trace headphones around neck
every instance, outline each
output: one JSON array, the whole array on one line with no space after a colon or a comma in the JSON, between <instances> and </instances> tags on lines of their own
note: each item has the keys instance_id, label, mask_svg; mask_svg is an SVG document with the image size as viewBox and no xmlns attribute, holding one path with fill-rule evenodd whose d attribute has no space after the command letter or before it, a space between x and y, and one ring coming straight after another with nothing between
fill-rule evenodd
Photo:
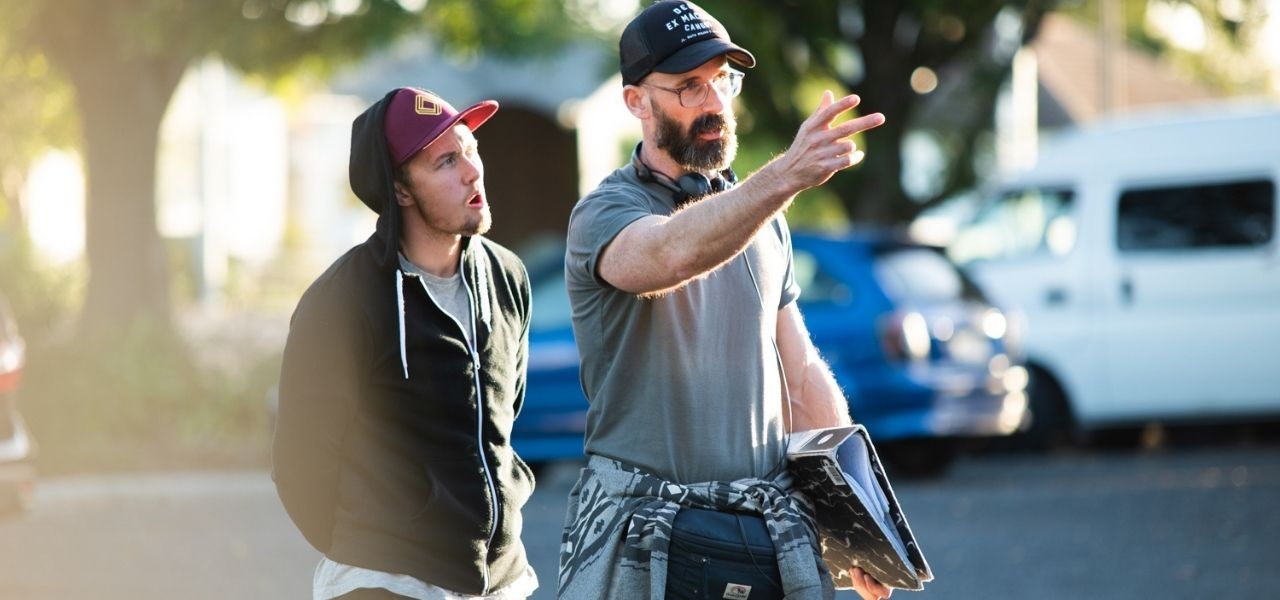
<instances>
[{"instance_id":1,"label":"headphones around neck","mask_svg":"<svg viewBox=\"0 0 1280 600\"><path fill-rule=\"evenodd\" d=\"M712 194L728 190L737 183L737 177L730 166L711 179L700 173L688 173L674 180L662 173L654 171L641 159L640 152L641 148L638 144L633 154L633 165L638 176L642 181L655 183L672 192L674 205L678 208L690 201Z\"/></svg>"}]
</instances>

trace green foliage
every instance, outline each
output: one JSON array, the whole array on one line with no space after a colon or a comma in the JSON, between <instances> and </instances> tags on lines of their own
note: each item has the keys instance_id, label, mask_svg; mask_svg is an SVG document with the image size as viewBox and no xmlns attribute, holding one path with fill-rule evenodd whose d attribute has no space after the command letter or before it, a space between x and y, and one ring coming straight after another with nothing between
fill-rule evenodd
<instances>
[{"instance_id":1,"label":"green foliage","mask_svg":"<svg viewBox=\"0 0 1280 600\"><path fill-rule=\"evenodd\" d=\"M40 448L39 467L47 472L219 465L262 465L269 435L264 399L278 372L278 351L256 350L238 340L226 339L195 348L155 324L142 322L93 340L71 334L85 277L80 265L62 266L43 263L35 256L29 239L17 232L0 232L0 289L6 296L29 348L19 406L33 430ZM233 363L210 364L203 358L216 355L239 357Z\"/></svg>"},{"instance_id":2,"label":"green foliage","mask_svg":"<svg viewBox=\"0 0 1280 600\"><path fill-rule=\"evenodd\" d=\"M120 173L92 161L123 156L151 162L154 130L186 66L214 54L247 74L275 80L301 70L318 77L408 35L429 36L448 53L464 57L489 53L534 57L590 33L563 2L552 0L208 0L193 2L165 0L42 0L38 2L0 2L0 124L0 182L10 181L5 172L22 172L46 144L74 143L83 131L89 173ZM44 468L58 470L189 464L247 447L242 460L261 460L265 455L265 395L278 370L272 352L246 358L233 368L208 362L215 349L188 346L154 308L165 305L171 291L160 274L169 267L153 231L154 182L149 172L141 169L124 176L90 179L89 239L110 239L109 231L136 232L113 245L91 245L87 297L110 301L82 303L98 312L79 321L93 338L68 333L67 289L30 260L28 244L4 254L0 285L13 288L31 348L23 404L41 444ZM17 231L16 203L7 198L0 206L0 242L7 230Z\"/></svg>"},{"instance_id":3,"label":"green foliage","mask_svg":"<svg viewBox=\"0 0 1280 600\"><path fill-rule=\"evenodd\" d=\"M279 356L271 353L247 357L235 370L216 369L193 360L197 351L162 328L138 320L130 329L96 339L81 339L30 348L21 405L40 448L39 467L46 472L190 467L204 464L258 466L265 464L270 433L266 397L278 374Z\"/></svg>"},{"instance_id":4,"label":"green foliage","mask_svg":"<svg viewBox=\"0 0 1280 600\"><path fill-rule=\"evenodd\" d=\"M65 266L46 264L36 256L30 240L19 228L0 228L0 291L6 296L25 337L36 344L53 336L57 331L66 329L75 313L84 283L81 265Z\"/></svg>"},{"instance_id":5,"label":"green foliage","mask_svg":"<svg viewBox=\"0 0 1280 600\"><path fill-rule=\"evenodd\" d=\"M1257 51L1266 26L1269 3L1265 0L1239 0L1235 2L1220 2L1216 0L1078 0L1067 5L1065 12L1095 27L1101 27L1103 10L1110 7L1124 42L1170 61L1190 77L1230 94L1265 94L1274 74L1266 59ZM1198 48L1181 47L1170 31L1160 30L1158 14L1169 15L1175 12L1182 13L1180 17L1200 20L1203 46Z\"/></svg>"},{"instance_id":6,"label":"green foliage","mask_svg":"<svg viewBox=\"0 0 1280 600\"><path fill-rule=\"evenodd\" d=\"M19 197L28 169L40 153L51 147L68 147L77 142L78 121L74 116L71 90L63 81L52 75L50 66L45 57L15 51L11 43L12 32L7 31L4 22L5 11L0 10L0 90L5 90L0 95L0 230L16 230L20 228L22 217L18 209Z\"/></svg>"},{"instance_id":7,"label":"green foliage","mask_svg":"<svg viewBox=\"0 0 1280 600\"><path fill-rule=\"evenodd\" d=\"M38 2L0 4L0 62L17 57L50 65L49 78L70 82L76 110L61 104L58 118L68 122L76 112L82 117L88 172L113 175L89 179L88 202L93 207L87 224L89 244L87 298L82 326L92 328L108 323L146 317L167 322L169 277L154 224L154 179L152 171L118 159L154 160L154 133L183 72L194 62L215 54L243 72L275 80L302 69L319 76L409 34L429 36L449 53L473 57L487 52L532 57L584 36L586 22L556 0L212 0L191 3L166 0L45 0ZM40 140L39 134L21 136L22 140Z\"/></svg>"},{"instance_id":8,"label":"green foliage","mask_svg":"<svg viewBox=\"0 0 1280 600\"><path fill-rule=\"evenodd\" d=\"M111 51L133 60L177 60L181 65L215 53L244 71L278 77L303 65L320 71L357 61L371 50L386 46L405 35L432 36L442 47L461 55L489 52L507 55L541 54L591 33L582 20L568 14L564 2L548 0L432 0L414 12L404 7L414 3L395 0L357 0L348 3L325 0L211 0L199 2L174 2L170 0L45 0L10 16L30 23L24 41L35 49L54 51L72 60L111 44Z\"/></svg>"},{"instance_id":9,"label":"green foliage","mask_svg":"<svg viewBox=\"0 0 1280 600\"><path fill-rule=\"evenodd\" d=\"M738 43L752 51L758 60L744 87L743 144L764 144L776 151L790 143L801 122L816 108L822 88L841 94L856 92L863 100L860 112L884 112L888 123L856 141L869 152L864 165L836 176L825 187L824 193L840 200L853 222L889 224L906 221L926 207L976 183L974 156L981 155L979 145L991 128L996 95L1008 72L1013 49L1033 36L1043 14L1054 6L1056 0L1007 2L995 0L703 0L698 3L722 21ZM934 137L950 140L951 153L934 196L911 198L902 186L902 145L911 131L935 131ZM911 87L912 74L919 68L929 68L943 82L936 91L918 92ZM997 27L998 21L1015 27Z\"/></svg>"}]
</instances>

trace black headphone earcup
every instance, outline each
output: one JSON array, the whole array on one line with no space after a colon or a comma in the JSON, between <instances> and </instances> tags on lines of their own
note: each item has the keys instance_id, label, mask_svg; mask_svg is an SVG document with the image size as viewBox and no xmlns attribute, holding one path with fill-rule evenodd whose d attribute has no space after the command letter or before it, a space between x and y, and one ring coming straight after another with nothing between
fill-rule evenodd
<instances>
[{"instance_id":1,"label":"black headphone earcup","mask_svg":"<svg viewBox=\"0 0 1280 600\"><path fill-rule=\"evenodd\" d=\"M680 177L676 182L679 190L675 200L676 205L680 205L692 199L700 198L709 194L714 190L713 186L710 180L702 174L696 173L689 173Z\"/></svg>"},{"instance_id":2,"label":"black headphone earcup","mask_svg":"<svg viewBox=\"0 0 1280 600\"><path fill-rule=\"evenodd\" d=\"M655 183L671 191L674 205L678 207L692 200L714 193L722 192L732 188L737 181L737 177L732 168L728 167L714 178L710 179L699 173L688 173L673 181L665 175L653 172L643 161L640 157L641 146L638 144L633 154L632 162L637 176L643 181Z\"/></svg>"}]
</instances>

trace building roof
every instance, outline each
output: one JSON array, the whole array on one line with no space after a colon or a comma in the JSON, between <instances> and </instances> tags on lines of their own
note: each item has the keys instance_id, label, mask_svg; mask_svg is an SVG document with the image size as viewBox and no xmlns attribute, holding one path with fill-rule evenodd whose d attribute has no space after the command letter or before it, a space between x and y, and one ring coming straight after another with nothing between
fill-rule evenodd
<instances>
[{"instance_id":1,"label":"building roof","mask_svg":"<svg viewBox=\"0 0 1280 600\"><path fill-rule=\"evenodd\" d=\"M355 95L371 103L391 89L407 85L430 89L460 107L482 99L496 99L505 104L516 103L554 117L566 101L579 100L591 95L615 70L605 46L589 42L573 44L550 56L523 59L487 57L466 61L451 58L425 38L409 38L338 73L329 83L336 93Z\"/></svg>"},{"instance_id":2,"label":"building roof","mask_svg":"<svg viewBox=\"0 0 1280 600\"><path fill-rule=\"evenodd\" d=\"M1037 57L1040 85L1052 98L1053 104L1041 103L1042 108L1052 108L1041 119L1049 126L1065 124L1055 122L1055 115L1074 123L1088 123L1105 115L1101 90L1100 33L1069 16L1051 13L1045 17L1038 35L1032 44ZM1111 98L1111 111L1122 112L1142 108L1200 102L1224 98L1223 94L1204 84L1193 81L1150 54L1124 44L1114 55L1111 70L1117 84Z\"/></svg>"}]
</instances>

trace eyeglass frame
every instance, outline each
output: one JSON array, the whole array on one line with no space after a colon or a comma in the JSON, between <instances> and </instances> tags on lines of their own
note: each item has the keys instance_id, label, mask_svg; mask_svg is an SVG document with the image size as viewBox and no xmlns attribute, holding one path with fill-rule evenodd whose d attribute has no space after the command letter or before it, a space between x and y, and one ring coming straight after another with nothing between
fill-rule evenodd
<instances>
[{"instance_id":1,"label":"eyeglass frame","mask_svg":"<svg viewBox=\"0 0 1280 600\"><path fill-rule=\"evenodd\" d=\"M745 77L745 73L732 69L726 69L707 81L698 83L691 83L679 88L670 88L643 81L636 85L651 87L671 93L676 94L678 102L683 108L696 108L702 106L706 101L713 89L728 98L734 98L741 94L742 82ZM706 90L700 101L691 105L686 103L683 97L683 92L688 91L695 92L699 90ZM718 81L727 82L731 87L727 90L719 89Z\"/></svg>"}]
</instances>

